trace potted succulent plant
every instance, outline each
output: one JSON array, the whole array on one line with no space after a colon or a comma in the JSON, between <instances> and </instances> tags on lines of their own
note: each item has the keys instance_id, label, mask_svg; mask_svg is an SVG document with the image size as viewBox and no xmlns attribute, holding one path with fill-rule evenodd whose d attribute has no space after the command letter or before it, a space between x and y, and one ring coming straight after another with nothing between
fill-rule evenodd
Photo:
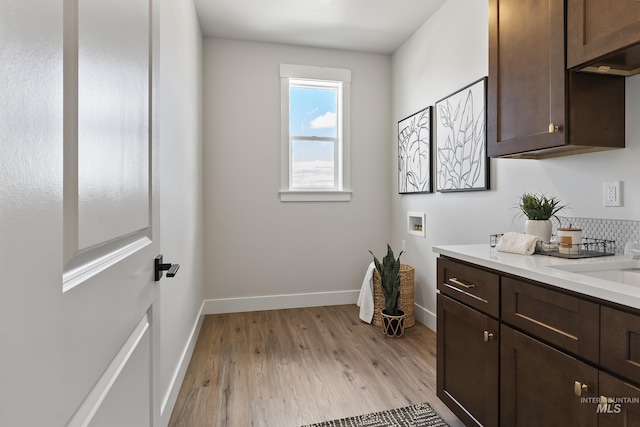
<instances>
[{"instance_id":1,"label":"potted succulent plant","mask_svg":"<svg viewBox=\"0 0 640 427\"><path fill-rule=\"evenodd\" d=\"M404 323L405 313L398 309L398 300L400 293L400 257L403 252L401 252L396 259L390 245L387 244L387 253L381 263L371 251L369 251L373 257L375 266L380 276L381 288L385 301L385 308L381 310L382 320L382 331L385 336L394 337L401 337L404 332Z\"/></svg>"},{"instance_id":2,"label":"potted succulent plant","mask_svg":"<svg viewBox=\"0 0 640 427\"><path fill-rule=\"evenodd\" d=\"M526 216L527 220L525 223L525 232L538 237L541 241L548 242L551 238L552 228L550 219L554 217L560 221L556 214L565 207L555 196L547 196L541 193L537 194L527 193L523 193L519 199L518 207L521 211L518 216Z\"/></svg>"}]
</instances>

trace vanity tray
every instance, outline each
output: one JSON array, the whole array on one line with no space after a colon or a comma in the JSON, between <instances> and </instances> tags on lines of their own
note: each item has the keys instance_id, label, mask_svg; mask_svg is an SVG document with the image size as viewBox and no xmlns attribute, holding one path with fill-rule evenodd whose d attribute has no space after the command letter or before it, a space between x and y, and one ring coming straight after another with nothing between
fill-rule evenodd
<instances>
[{"instance_id":1,"label":"vanity tray","mask_svg":"<svg viewBox=\"0 0 640 427\"><path fill-rule=\"evenodd\" d=\"M611 240L583 237L582 242L570 245L566 245L562 248L566 248L568 253L560 252L559 244L557 241L545 242L540 240L536 242L535 254L544 255L568 259L574 259L589 258L615 255L615 250L616 242ZM492 234L490 237L490 247L495 247L503 234Z\"/></svg>"}]
</instances>

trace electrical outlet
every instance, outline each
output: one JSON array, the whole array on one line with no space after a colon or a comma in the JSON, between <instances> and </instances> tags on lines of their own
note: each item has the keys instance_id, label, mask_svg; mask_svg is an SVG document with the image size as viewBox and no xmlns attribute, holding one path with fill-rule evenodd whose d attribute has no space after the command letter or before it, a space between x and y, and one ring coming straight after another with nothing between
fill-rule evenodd
<instances>
[{"instance_id":1,"label":"electrical outlet","mask_svg":"<svg viewBox=\"0 0 640 427\"><path fill-rule=\"evenodd\" d=\"M406 244L405 240L402 240L401 243L401 249L403 252L406 251Z\"/></svg>"},{"instance_id":2,"label":"electrical outlet","mask_svg":"<svg viewBox=\"0 0 640 427\"><path fill-rule=\"evenodd\" d=\"M605 181L604 184L604 207L617 207L622 206L621 199L621 181Z\"/></svg>"}]
</instances>

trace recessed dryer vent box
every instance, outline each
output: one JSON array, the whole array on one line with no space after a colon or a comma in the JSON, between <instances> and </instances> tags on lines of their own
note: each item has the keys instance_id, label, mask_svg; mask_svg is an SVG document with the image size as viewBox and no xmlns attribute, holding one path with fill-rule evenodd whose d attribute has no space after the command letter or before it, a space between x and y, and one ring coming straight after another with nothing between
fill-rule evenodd
<instances>
[{"instance_id":1,"label":"recessed dryer vent box","mask_svg":"<svg viewBox=\"0 0 640 427\"><path fill-rule=\"evenodd\" d=\"M408 212L408 234L422 237L426 237L426 213L422 212Z\"/></svg>"}]
</instances>

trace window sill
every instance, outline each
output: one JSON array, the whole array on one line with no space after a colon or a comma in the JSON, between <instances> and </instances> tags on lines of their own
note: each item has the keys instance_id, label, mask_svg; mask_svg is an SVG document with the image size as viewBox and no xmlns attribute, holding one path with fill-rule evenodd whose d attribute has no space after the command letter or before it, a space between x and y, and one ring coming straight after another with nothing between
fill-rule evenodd
<instances>
[{"instance_id":1,"label":"window sill","mask_svg":"<svg viewBox=\"0 0 640 427\"><path fill-rule=\"evenodd\" d=\"M350 191L294 191L284 190L279 192L281 202L333 202L350 201L352 192Z\"/></svg>"}]
</instances>

